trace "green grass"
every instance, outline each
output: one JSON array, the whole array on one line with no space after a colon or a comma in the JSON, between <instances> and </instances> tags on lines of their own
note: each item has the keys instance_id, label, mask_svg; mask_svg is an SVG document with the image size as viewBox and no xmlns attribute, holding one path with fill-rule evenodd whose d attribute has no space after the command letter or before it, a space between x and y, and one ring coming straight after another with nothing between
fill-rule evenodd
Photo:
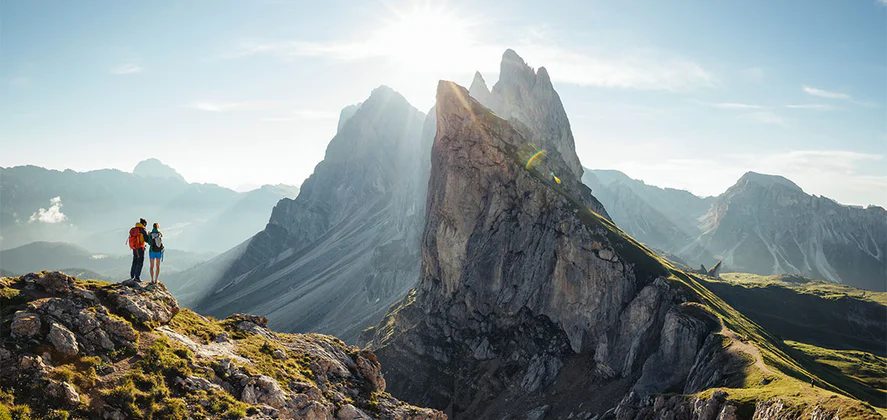
<instances>
[{"instance_id":1,"label":"green grass","mask_svg":"<svg viewBox=\"0 0 887 420\"><path fill-rule=\"evenodd\" d=\"M817 280L795 275L779 275L767 276L745 273L721 273L722 281L745 287L758 287L777 286L789 288L799 293L811 294L826 299L838 299L847 297L876 303L887 306L887 292L867 291L843 284L821 280Z\"/></svg>"}]
</instances>

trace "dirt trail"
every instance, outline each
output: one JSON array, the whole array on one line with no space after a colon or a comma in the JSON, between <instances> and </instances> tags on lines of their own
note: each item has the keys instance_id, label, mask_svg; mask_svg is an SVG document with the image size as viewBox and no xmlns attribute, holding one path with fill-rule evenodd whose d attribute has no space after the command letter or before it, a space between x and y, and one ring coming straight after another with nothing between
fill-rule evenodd
<instances>
[{"instance_id":1,"label":"dirt trail","mask_svg":"<svg viewBox=\"0 0 887 420\"><path fill-rule=\"evenodd\" d=\"M731 339L732 341L731 347L750 355L754 358L756 367L766 374L774 374L765 364L758 348L753 345L748 343L733 331L722 324L722 328L719 333Z\"/></svg>"}]
</instances>

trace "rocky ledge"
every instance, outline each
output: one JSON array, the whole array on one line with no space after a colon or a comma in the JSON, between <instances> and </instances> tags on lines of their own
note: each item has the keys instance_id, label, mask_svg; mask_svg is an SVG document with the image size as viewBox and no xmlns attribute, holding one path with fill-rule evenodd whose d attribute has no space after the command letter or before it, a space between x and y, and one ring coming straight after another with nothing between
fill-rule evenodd
<instances>
[{"instance_id":1,"label":"rocky ledge","mask_svg":"<svg viewBox=\"0 0 887 420\"><path fill-rule=\"evenodd\" d=\"M446 419L442 412L406 405L387 394L381 367L373 353L348 346L335 337L316 334L280 334L266 329L267 318L239 313L218 322L182 308L162 284L127 282L116 284L79 280L60 272L40 272L14 278L0 278L0 418L73 418L134 419L239 418L262 419L287 418L310 419Z\"/></svg>"}]
</instances>

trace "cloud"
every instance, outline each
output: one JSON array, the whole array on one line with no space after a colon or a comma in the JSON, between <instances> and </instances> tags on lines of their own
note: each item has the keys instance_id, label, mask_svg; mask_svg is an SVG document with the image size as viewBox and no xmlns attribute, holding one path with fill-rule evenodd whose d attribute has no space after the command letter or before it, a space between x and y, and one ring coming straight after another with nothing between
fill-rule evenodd
<instances>
[{"instance_id":1,"label":"cloud","mask_svg":"<svg viewBox=\"0 0 887 420\"><path fill-rule=\"evenodd\" d=\"M813 103L811 104L793 104L785 105L786 108L795 109L805 109L825 111L838 109L838 108L830 105Z\"/></svg>"},{"instance_id":2,"label":"cloud","mask_svg":"<svg viewBox=\"0 0 887 420\"><path fill-rule=\"evenodd\" d=\"M741 115L740 118L750 119L760 123L774 125L783 125L784 123L783 119L778 115L772 112L766 111L762 112L755 112Z\"/></svg>"},{"instance_id":3,"label":"cloud","mask_svg":"<svg viewBox=\"0 0 887 420\"><path fill-rule=\"evenodd\" d=\"M476 70L483 72L498 72L498 57L508 48L513 48L532 65L544 65L548 70L554 82L588 86L648 90L682 91L715 86L716 78L699 64L690 59L658 50L646 49L630 49L612 52L568 49L562 48L537 37L515 45L486 44L466 42L462 45L455 45L430 53L423 53L421 57L412 57L380 40L370 37L364 40L330 42L279 41L242 42L220 57L224 59L234 59L258 55L273 55L285 61L292 61L304 57L319 57L341 61L356 61L382 58L399 60L412 71L436 74L472 73Z\"/></svg>"},{"instance_id":4,"label":"cloud","mask_svg":"<svg viewBox=\"0 0 887 420\"><path fill-rule=\"evenodd\" d=\"M809 95L821 97L825 98L834 99L852 100L851 96L847 94L838 92L828 91L816 88L811 87L806 85L802 85L802 90Z\"/></svg>"},{"instance_id":5,"label":"cloud","mask_svg":"<svg viewBox=\"0 0 887 420\"><path fill-rule=\"evenodd\" d=\"M880 5L887 6L887 0L876 0Z\"/></svg>"},{"instance_id":6,"label":"cloud","mask_svg":"<svg viewBox=\"0 0 887 420\"><path fill-rule=\"evenodd\" d=\"M728 102L718 103L698 102L704 105L718 108L729 109L762 109L767 107L760 105L738 103L732 103Z\"/></svg>"},{"instance_id":7,"label":"cloud","mask_svg":"<svg viewBox=\"0 0 887 420\"><path fill-rule=\"evenodd\" d=\"M272 122L288 122L305 120L330 119L338 118L339 114L335 113L316 110L296 110L291 112L289 116L264 117L261 121Z\"/></svg>"},{"instance_id":8,"label":"cloud","mask_svg":"<svg viewBox=\"0 0 887 420\"><path fill-rule=\"evenodd\" d=\"M53 224L62 222L68 219L66 215L61 212L62 205L60 196L50 199L50 206L48 209L42 208L39 209L30 216L29 223L38 222Z\"/></svg>"},{"instance_id":9,"label":"cloud","mask_svg":"<svg viewBox=\"0 0 887 420\"><path fill-rule=\"evenodd\" d=\"M115 67L110 70L110 73L116 75L123 75L139 73L143 71L143 68L140 66L135 64L129 63L130 64L125 64Z\"/></svg>"},{"instance_id":10,"label":"cloud","mask_svg":"<svg viewBox=\"0 0 887 420\"><path fill-rule=\"evenodd\" d=\"M210 112L226 112L235 111L279 109L290 103L283 101L255 101L197 101L184 105L184 107L196 110Z\"/></svg>"}]
</instances>

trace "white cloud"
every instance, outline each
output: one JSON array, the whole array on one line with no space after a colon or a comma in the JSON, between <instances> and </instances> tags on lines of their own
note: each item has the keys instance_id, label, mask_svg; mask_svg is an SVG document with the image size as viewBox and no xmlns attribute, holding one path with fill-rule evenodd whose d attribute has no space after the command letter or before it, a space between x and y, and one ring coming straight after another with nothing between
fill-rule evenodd
<instances>
[{"instance_id":1,"label":"white cloud","mask_svg":"<svg viewBox=\"0 0 887 420\"><path fill-rule=\"evenodd\" d=\"M784 123L783 119L778 115L772 112L765 111L761 112L755 112L742 115L741 118L750 119L764 124L779 125L785 124Z\"/></svg>"},{"instance_id":2,"label":"white cloud","mask_svg":"<svg viewBox=\"0 0 887 420\"><path fill-rule=\"evenodd\" d=\"M48 209L42 208L39 209L30 216L29 223L38 222L54 224L67 220L67 216L61 212L62 205L60 196L50 199L50 206Z\"/></svg>"},{"instance_id":3,"label":"white cloud","mask_svg":"<svg viewBox=\"0 0 887 420\"><path fill-rule=\"evenodd\" d=\"M713 107L727 109L760 109L767 108L764 106L751 104L737 103L723 102L725 103L711 103L701 102L702 104Z\"/></svg>"},{"instance_id":4,"label":"white cloud","mask_svg":"<svg viewBox=\"0 0 887 420\"><path fill-rule=\"evenodd\" d=\"M399 60L413 71L438 74L450 74L458 72L470 74L477 70L484 72L498 72L498 57L510 46L532 66L545 65L554 82L590 86L650 90L680 91L714 86L716 78L695 61L658 50L585 51L566 49L539 39L534 39L515 45L484 44L467 42L434 51L434 55L415 57L404 57L404 52L371 37L365 40L330 42L284 41L256 42L242 43L221 57L231 59L264 54L274 55L285 61L292 61L302 57L320 57L342 61L355 61L382 58Z\"/></svg>"},{"instance_id":5,"label":"white cloud","mask_svg":"<svg viewBox=\"0 0 887 420\"><path fill-rule=\"evenodd\" d=\"M249 110L262 110L279 109L288 105L290 103L283 101L264 101L255 100L251 101L197 101L184 105L187 108L201 111L212 112L246 111Z\"/></svg>"},{"instance_id":6,"label":"white cloud","mask_svg":"<svg viewBox=\"0 0 887 420\"><path fill-rule=\"evenodd\" d=\"M138 73L143 71L143 68L140 66L132 63L128 63L115 67L110 70L110 73L116 75L122 75Z\"/></svg>"},{"instance_id":7,"label":"white cloud","mask_svg":"<svg viewBox=\"0 0 887 420\"><path fill-rule=\"evenodd\" d=\"M830 105L822 104L810 103L812 104L793 104L785 105L786 108L795 109L806 109L826 111L831 110L835 110L839 108Z\"/></svg>"},{"instance_id":8,"label":"white cloud","mask_svg":"<svg viewBox=\"0 0 887 420\"><path fill-rule=\"evenodd\" d=\"M887 0L876 0L880 5L887 6Z\"/></svg>"},{"instance_id":9,"label":"white cloud","mask_svg":"<svg viewBox=\"0 0 887 420\"><path fill-rule=\"evenodd\" d=\"M815 96L832 99L852 100L851 96L847 94L838 92L824 90L804 85L803 84L802 88L804 92L810 95Z\"/></svg>"}]
</instances>

